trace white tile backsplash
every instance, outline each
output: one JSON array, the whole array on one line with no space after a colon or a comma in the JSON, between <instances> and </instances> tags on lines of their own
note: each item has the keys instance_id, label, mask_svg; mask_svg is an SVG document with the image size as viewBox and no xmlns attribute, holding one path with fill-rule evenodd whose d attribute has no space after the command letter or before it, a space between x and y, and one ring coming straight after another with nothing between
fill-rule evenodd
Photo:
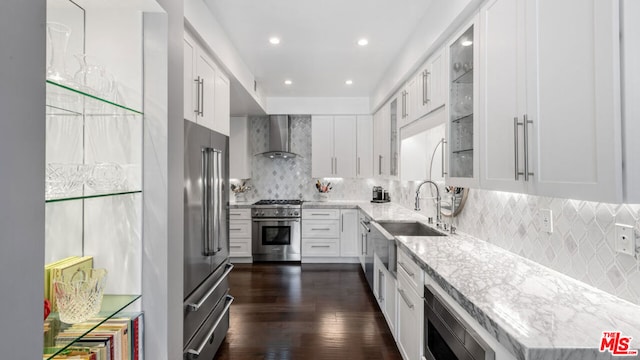
<instances>
[{"instance_id":1,"label":"white tile backsplash","mask_svg":"<svg viewBox=\"0 0 640 360\"><path fill-rule=\"evenodd\" d=\"M640 260L616 252L614 242L616 222L635 226L636 234L640 232L640 205L610 204L483 190L471 189L464 209L454 220L458 230L488 242L632 302L640 305ZM256 156L252 159L252 178L247 182L253 187L246 197L249 203L262 199L289 199L318 200L314 184L316 179L311 177L311 116L293 116L292 121L292 151L302 156L295 159L272 159ZM391 200L413 210L416 187L420 182L405 182L394 180L366 179L323 179L333 183L333 189L327 200L370 200L372 186L380 185L389 190ZM254 155L266 151L268 144L268 117L252 117L251 122L250 137ZM550 209L553 213L553 233L549 234L541 230L540 209ZM422 214L435 217L435 207L432 200L421 199ZM428 198L429 190L424 186L421 192Z\"/></svg>"}]
</instances>

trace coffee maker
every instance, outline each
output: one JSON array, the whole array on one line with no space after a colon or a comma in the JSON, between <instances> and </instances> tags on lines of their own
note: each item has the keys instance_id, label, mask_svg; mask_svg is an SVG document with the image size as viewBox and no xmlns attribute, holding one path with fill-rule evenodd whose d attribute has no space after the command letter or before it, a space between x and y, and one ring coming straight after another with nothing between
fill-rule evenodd
<instances>
[{"instance_id":1,"label":"coffee maker","mask_svg":"<svg viewBox=\"0 0 640 360\"><path fill-rule=\"evenodd\" d=\"M373 186L372 193L372 198L371 202L378 203L382 203L391 201L387 190L384 190L383 187L379 186Z\"/></svg>"}]
</instances>

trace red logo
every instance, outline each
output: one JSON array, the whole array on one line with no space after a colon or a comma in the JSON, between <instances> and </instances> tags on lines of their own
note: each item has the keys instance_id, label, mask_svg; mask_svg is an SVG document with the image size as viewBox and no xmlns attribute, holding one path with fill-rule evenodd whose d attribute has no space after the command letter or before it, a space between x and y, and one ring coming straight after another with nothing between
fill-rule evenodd
<instances>
[{"instance_id":1,"label":"red logo","mask_svg":"<svg viewBox=\"0 0 640 360\"><path fill-rule=\"evenodd\" d=\"M632 337L621 336L621 332L603 332L600 347L600 352L610 351L614 356L622 356L637 355L638 351L629 349Z\"/></svg>"}]
</instances>

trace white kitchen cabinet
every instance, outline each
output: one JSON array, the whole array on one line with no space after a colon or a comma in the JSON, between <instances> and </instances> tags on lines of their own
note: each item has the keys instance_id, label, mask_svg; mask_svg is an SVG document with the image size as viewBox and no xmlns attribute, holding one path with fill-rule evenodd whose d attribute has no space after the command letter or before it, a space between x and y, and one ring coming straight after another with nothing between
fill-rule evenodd
<instances>
[{"instance_id":1,"label":"white kitchen cabinet","mask_svg":"<svg viewBox=\"0 0 640 360\"><path fill-rule=\"evenodd\" d=\"M230 136L230 83L228 78L221 70L216 71L214 95L215 95L214 104L214 120L213 129L218 132Z\"/></svg>"},{"instance_id":2,"label":"white kitchen cabinet","mask_svg":"<svg viewBox=\"0 0 640 360\"><path fill-rule=\"evenodd\" d=\"M414 102L414 120L418 119L431 112L439 108L445 104L446 96L446 66L445 51L444 48L435 52L425 63L415 76L415 88L413 100Z\"/></svg>"},{"instance_id":3,"label":"white kitchen cabinet","mask_svg":"<svg viewBox=\"0 0 640 360\"><path fill-rule=\"evenodd\" d=\"M358 225L359 227L358 213L358 209L342 209L340 212L340 257L358 257Z\"/></svg>"},{"instance_id":4,"label":"white kitchen cabinet","mask_svg":"<svg viewBox=\"0 0 640 360\"><path fill-rule=\"evenodd\" d=\"M231 258L251 258L252 254L251 241L252 233L251 209L229 209L229 233L230 245L229 253Z\"/></svg>"},{"instance_id":5,"label":"white kitchen cabinet","mask_svg":"<svg viewBox=\"0 0 640 360\"><path fill-rule=\"evenodd\" d=\"M640 2L633 0L622 0L623 9L621 22L622 26L622 51L623 97L623 133L636 138L640 131L640 102L636 100L640 98L640 67L636 66L640 63L640 49L637 45L635 34L640 34L640 22L636 21L640 13ZM640 204L640 141L624 141L625 165L624 169L625 197L625 203Z\"/></svg>"},{"instance_id":6,"label":"white kitchen cabinet","mask_svg":"<svg viewBox=\"0 0 640 360\"><path fill-rule=\"evenodd\" d=\"M405 360L416 360L421 358L422 354L423 314L424 310L423 300L420 295L415 292L410 283L405 277L405 275L398 272L397 293L397 317L396 340L399 351Z\"/></svg>"},{"instance_id":7,"label":"white kitchen cabinet","mask_svg":"<svg viewBox=\"0 0 640 360\"><path fill-rule=\"evenodd\" d=\"M417 93L417 87L418 83L415 77L411 77L405 84L396 97L400 99L400 106L398 109L399 114L397 118L397 126L400 128L413 121L417 119L415 112L414 99L415 98L414 93Z\"/></svg>"},{"instance_id":8,"label":"white kitchen cabinet","mask_svg":"<svg viewBox=\"0 0 640 360\"><path fill-rule=\"evenodd\" d=\"M229 135L230 87L229 80L219 68L208 54L189 33L184 33L184 71L183 75L184 91L184 118L195 122L218 132Z\"/></svg>"},{"instance_id":9,"label":"white kitchen cabinet","mask_svg":"<svg viewBox=\"0 0 640 360\"><path fill-rule=\"evenodd\" d=\"M396 339L397 307L397 281L395 277L389 272L385 270L386 272L384 290L385 290L384 303L384 313L386 320L392 334Z\"/></svg>"},{"instance_id":10,"label":"white kitchen cabinet","mask_svg":"<svg viewBox=\"0 0 640 360\"><path fill-rule=\"evenodd\" d=\"M312 116L312 177L344 177L351 178L356 177L357 160L356 151L357 153L356 139L357 135L356 126L357 128L356 116Z\"/></svg>"},{"instance_id":11,"label":"white kitchen cabinet","mask_svg":"<svg viewBox=\"0 0 640 360\"><path fill-rule=\"evenodd\" d=\"M449 97L448 108L449 118L447 130L447 159L446 163L447 173L447 184L464 187L478 187L479 181L479 166L478 103L477 98L479 81L478 70L479 58L477 49L478 35L477 16L473 20L454 36L448 47L449 59Z\"/></svg>"},{"instance_id":12,"label":"white kitchen cabinet","mask_svg":"<svg viewBox=\"0 0 640 360\"><path fill-rule=\"evenodd\" d=\"M252 156L251 143L249 139L249 121L247 117L233 117L230 121L229 158L229 170L230 178L235 179L247 179L251 178L251 160Z\"/></svg>"},{"instance_id":13,"label":"white kitchen cabinet","mask_svg":"<svg viewBox=\"0 0 640 360\"><path fill-rule=\"evenodd\" d=\"M372 178L374 173L373 164L373 117L370 115L357 115L356 126L357 136L356 140L357 146L356 154L357 152L356 176L359 178Z\"/></svg>"},{"instance_id":14,"label":"white kitchen cabinet","mask_svg":"<svg viewBox=\"0 0 640 360\"><path fill-rule=\"evenodd\" d=\"M582 1L578 0L557 2L547 0L525 1L492 0L481 11L482 74L481 127L482 140L481 155L483 188L528 193L537 195L616 203L622 200L622 175L620 94L619 7L618 2ZM514 33L505 29L518 29Z\"/></svg>"}]
</instances>

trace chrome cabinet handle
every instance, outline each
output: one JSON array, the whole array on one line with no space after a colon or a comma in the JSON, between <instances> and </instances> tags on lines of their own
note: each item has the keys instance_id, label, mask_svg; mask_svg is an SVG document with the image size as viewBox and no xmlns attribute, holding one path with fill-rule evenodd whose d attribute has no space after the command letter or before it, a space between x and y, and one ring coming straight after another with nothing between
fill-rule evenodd
<instances>
[{"instance_id":1,"label":"chrome cabinet handle","mask_svg":"<svg viewBox=\"0 0 640 360\"><path fill-rule=\"evenodd\" d=\"M298 222L301 220L298 218L257 218L251 220L254 222Z\"/></svg>"},{"instance_id":2,"label":"chrome cabinet handle","mask_svg":"<svg viewBox=\"0 0 640 360\"><path fill-rule=\"evenodd\" d=\"M330 248L330 245L311 245L311 248Z\"/></svg>"},{"instance_id":3,"label":"chrome cabinet handle","mask_svg":"<svg viewBox=\"0 0 640 360\"><path fill-rule=\"evenodd\" d=\"M423 88L422 86L423 93L422 100L423 100L422 104L425 105L427 102L427 98L426 94L427 90L427 72L426 70L422 72Z\"/></svg>"},{"instance_id":4,"label":"chrome cabinet handle","mask_svg":"<svg viewBox=\"0 0 640 360\"><path fill-rule=\"evenodd\" d=\"M514 129L514 169L515 181L518 181L521 174L523 174L518 171L519 165L519 151L518 130L518 126L522 124L518 121L518 117L514 117L513 119L514 123L513 125Z\"/></svg>"},{"instance_id":5,"label":"chrome cabinet handle","mask_svg":"<svg viewBox=\"0 0 640 360\"><path fill-rule=\"evenodd\" d=\"M234 300L234 297L230 295L226 295L226 300L227 302L221 314L211 328L200 345L195 349L188 349L186 353L189 359L197 359L204 349L213 335L218 326L228 311L230 307Z\"/></svg>"},{"instance_id":6,"label":"chrome cabinet handle","mask_svg":"<svg viewBox=\"0 0 640 360\"><path fill-rule=\"evenodd\" d=\"M201 100L200 101L200 116L203 117L204 115L204 78L200 78L200 79L199 83L201 88L200 93Z\"/></svg>"},{"instance_id":7,"label":"chrome cabinet handle","mask_svg":"<svg viewBox=\"0 0 640 360\"><path fill-rule=\"evenodd\" d=\"M196 84L196 109L195 107L194 112L198 117L200 114L200 76L198 76L194 81Z\"/></svg>"},{"instance_id":8,"label":"chrome cabinet handle","mask_svg":"<svg viewBox=\"0 0 640 360\"><path fill-rule=\"evenodd\" d=\"M535 174L529 171L529 134L528 127L529 129L529 124L533 124L533 121L528 119L528 115L524 113L523 117L524 135L524 173L525 181L529 181L529 176L533 176Z\"/></svg>"},{"instance_id":9,"label":"chrome cabinet handle","mask_svg":"<svg viewBox=\"0 0 640 360\"><path fill-rule=\"evenodd\" d=\"M380 302L384 301L384 298L382 294L382 285L384 281L384 273L380 270L379 269L378 276L378 299Z\"/></svg>"},{"instance_id":10,"label":"chrome cabinet handle","mask_svg":"<svg viewBox=\"0 0 640 360\"><path fill-rule=\"evenodd\" d=\"M243 229L239 228L230 228L230 231L240 231Z\"/></svg>"},{"instance_id":11,"label":"chrome cabinet handle","mask_svg":"<svg viewBox=\"0 0 640 360\"><path fill-rule=\"evenodd\" d=\"M360 157L358 157L357 160L357 175L360 175L361 174L360 165Z\"/></svg>"},{"instance_id":12,"label":"chrome cabinet handle","mask_svg":"<svg viewBox=\"0 0 640 360\"><path fill-rule=\"evenodd\" d=\"M214 293L219 286L233 269L235 265L228 263L230 264L226 264L227 268L221 277L197 303L191 303L187 304L187 310L190 312L194 312L199 310L210 296Z\"/></svg>"},{"instance_id":13,"label":"chrome cabinet handle","mask_svg":"<svg viewBox=\"0 0 640 360\"><path fill-rule=\"evenodd\" d=\"M335 157L335 174L338 174L338 159L339 158Z\"/></svg>"},{"instance_id":14,"label":"chrome cabinet handle","mask_svg":"<svg viewBox=\"0 0 640 360\"><path fill-rule=\"evenodd\" d=\"M344 232L344 214L341 214L341 232Z\"/></svg>"},{"instance_id":15,"label":"chrome cabinet handle","mask_svg":"<svg viewBox=\"0 0 640 360\"><path fill-rule=\"evenodd\" d=\"M382 169L381 171L382 163L382 157L384 156L380 155L379 156L379 175L382 175Z\"/></svg>"},{"instance_id":16,"label":"chrome cabinet handle","mask_svg":"<svg viewBox=\"0 0 640 360\"><path fill-rule=\"evenodd\" d=\"M404 290L400 289L398 289L398 291L402 298L411 310L412 308L413 310L414 306L409 300Z\"/></svg>"},{"instance_id":17,"label":"chrome cabinet handle","mask_svg":"<svg viewBox=\"0 0 640 360\"><path fill-rule=\"evenodd\" d=\"M442 144L441 153L441 171L442 175L440 175L444 178L448 173L446 170L445 163L445 158L446 156L445 151L445 147L447 144L447 140L444 138L441 139Z\"/></svg>"},{"instance_id":18,"label":"chrome cabinet handle","mask_svg":"<svg viewBox=\"0 0 640 360\"><path fill-rule=\"evenodd\" d=\"M412 272L408 270L403 262L399 261L398 263L403 270L411 277L414 277L415 273Z\"/></svg>"},{"instance_id":19,"label":"chrome cabinet handle","mask_svg":"<svg viewBox=\"0 0 640 360\"><path fill-rule=\"evenodd\" d=\"M329 231L332 229L328 228L311 228L311 230L316 231Z\"/></svg>"},{"instance_id":20,"label":"chrome cabinet handle","mask_svg":"<svg viewBox=\"0 0 640 360\"><path fill-rule=\"evenodd\" d=\"M370 228L367 226L368 222L366 222L362 220L361 219L360 223L363 228L368 232L370 232Z\"/></svg>"}]
</instances>

